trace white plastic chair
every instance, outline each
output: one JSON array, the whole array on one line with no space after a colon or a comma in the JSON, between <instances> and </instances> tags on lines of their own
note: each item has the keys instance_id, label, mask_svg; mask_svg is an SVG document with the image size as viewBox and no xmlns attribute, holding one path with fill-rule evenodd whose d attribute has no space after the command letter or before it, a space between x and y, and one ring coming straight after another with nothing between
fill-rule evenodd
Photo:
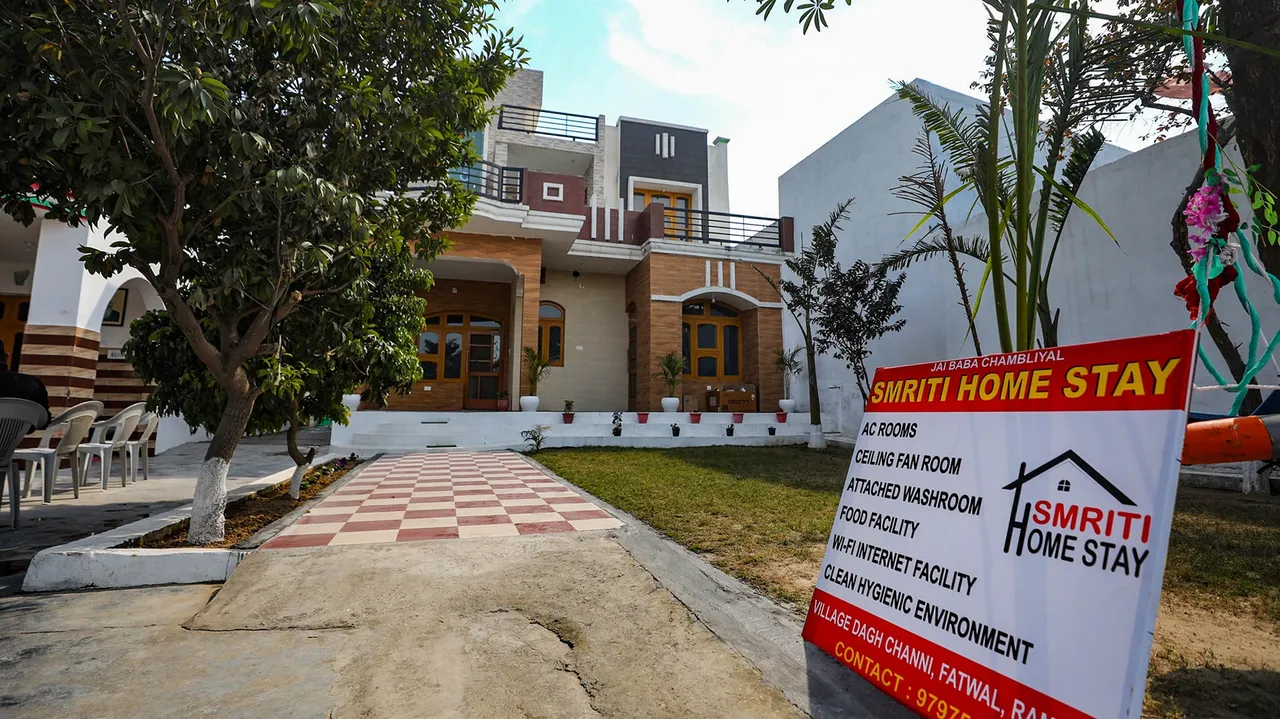
<instances>
[{"instance_id":1,"label":"white plastic chair","mask_svg":"<svg viewBox=\"0 0 1280 719\"><path fill-rule=\"evenodd\" d=\"M36 403L28 400L13 398L0 398L0 472L0 476L8 479L12 527L17 529L19 521L20 500L18 496L18 475L11 462L13 453L26 435L32 430L44 426L49 418L48 410ZM4 482L0 480L0 499L3 499L3 488Z\"/></svg>"},{"instance_id":2,"label":"white plastic chair","mask_svg":"<svg viewBox=\"0 0 1280 719\"><path fill-rule=\"evenodd\" d=\"M104 407L100 401L89 401L73 406L50 421L37 447L17 450L12 457L14 462L25 461L25 481L22 497L29 497L33 474L40 470L43 480L43 503L50 503L61 464L63 459L70 459L74 496L78 499L80 486L83 482L77 450ZM60 428L65 431L55 447L50 447L53 437ZM14 472L18 471L15 463Z\"/></svg>"},{"instance_id":3,"label":"white plastic chair","mask_svg":"<svg viewBox=\"0 0 1280 719\"><path fill-rule=\"evenodd\" d=\"M120 456L121 466L121 486L127 486L128 474L126 467L125 445L135 431L145 409L145 403L140 402L127 407L112 418L94 423L91 441L80 445L78 451L82 463L81 476L87 479L88 472L92 461L95 457L101 461L101 486L103 490L107 489L113 455L118 452Z\"/></svg>"},{"instance_id":4,"label":"white plastic chair","mask_svg":"<svg viewBox=\"0 0 1280 719\"><path fill-rule=\"evenodd\" d=\"M159 415L149 412L142 416L139 425L141 433L138 439L126 441L126 447L128 462L129 481L134 482L138 481L138 467L140 458L142 469L142 478L145 480L149 479L149 442L159 423Z\"/></svg>"}]
</instances>

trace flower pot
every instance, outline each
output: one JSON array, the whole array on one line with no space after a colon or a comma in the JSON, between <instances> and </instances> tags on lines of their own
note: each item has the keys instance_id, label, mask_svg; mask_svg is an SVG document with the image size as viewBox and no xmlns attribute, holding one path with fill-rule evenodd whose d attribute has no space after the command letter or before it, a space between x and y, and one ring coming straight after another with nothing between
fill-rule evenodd
<instances>
[{"instance_id":1,"label":"flower pot","mask_svg":"<svg viewBox=\"0 0 1280 719\"><path fill-rule=\"evenodd\" d=\"M770 426L767 430L769 436L776 436L776 432L777 428L772 426Z\"/></svg>"},{"instance_id":2,"label":"flower pot","mask_svg":"<svg viewBox=\"0 0 1280 719\"><path fill-rule=\"evenodd\" d=\"M563 423L567 425L569 424L573 424L574 418L574 413L567 413L562 414L563 419Z\"/></svg>"},{"instance_id":3,"label":"flower pot","mask_svg":"<svg viewBox=\"0 0 1280 719\"><path fill-rule=\"evenodd\" d=\"M726 436L733 437L735 429L735 425L731 424L726 426Z\"/></svg>"},{"instance_id":4,"label":"flower pot","mask_svg":"<svg viewBox=\"0 0 1280 719\"><path fill-rule=\"evenodd\" d=\"M637 412L637 416L639 424L647 424L649 416L649 412Z\"/></svg>"},{"instance_id":5,"label":"flower pot","mask_svg":"<svg viewBox=\"0 0 1280 719\"><path fill-rule=\"evenodd\" d=\"M784 399L779 401L779 408L782 413L789 413L795 411L796 400L792 399Z\"/></svg>"},{"instance_id":6,"label":"flower pot","mask_svg":"<svg viewBox=\"0 0 1280 719\"><path fill-rule=\"evenodd\" d=\"M537 412L540 402L539 396L521 396L519 401L522 412Z\"/></svg>"},{"instance_id":7,"label":"flower pot","mask_svg":"<svg viewBox=\"0 0 1280 719\"><path fill-rule=\"evenodd\" d=\"M676 397L665 397L661 399L661 404L664 412L677 412L679 409L680 399Z\"/></svg>"},{"instance_id":8,"label":"flower pot","mask_svg":"<svg viewBox=\"0 0 1280 719\"><path fill-rule=\"evenodd\" d=\"M672 426L672 436L675 437L679 437L680 435L680 428L677 426Z\"/></svg>"},{"instance_id":9,"label":"flower pot","mask_svg":"<svg viewBox=\"0 0 1280 719\"><path fill-rule=\"evenodd\" d=\"M744 419L744 413L732 413L732 423L742 423Z\"/></svg>"},{"instance_id":10,"label":"flower pot","mask_svg":"<svg viewBox=\"0 0 1280 719\"><path fill-rule=\"evenodd\" d=\"M785 424L787 421L787 412L777 412L776 414L777 422Z\"/></svg>"},{"instance_id":11,"label":"flower pot","mask_svg":"<svg viewBox=\"0 0 1280 719\"><path fill-rule=\"evenodd\" d=\"M622 429L619 425L612 428L612 432L613 436L618 437L622 436Z\"/></svg>"},{"instance_id":12,"label":"flower pot","mask_svg":"<svg viewBox=\"0 0 1280 719\"><path fill-rule=\"evenodd\" d=\"M701 417L701 412L690 412L690 420L692 424L699 424Z\"/></svg>"},{"instance_id":13,"label":"flower pot","mask_svg":"<svg viewBox=\"0 0 1280 719\"><path fill-rule=\"evenodd\" d=\"M361 401L361 395L357 394L344 394L342 397L342 404L352 413L357 412Z\"/></svg>"},{"instance_id":14,"label":"flower pot","mask_svg":"<svg viewBox=\"0 0 1280 719\"><path fill-rule=\"evenodd\" d=\"M510 399L498 399L496 406L497 411L509 411L510 407Z\"/></svg>"}]
</instances>

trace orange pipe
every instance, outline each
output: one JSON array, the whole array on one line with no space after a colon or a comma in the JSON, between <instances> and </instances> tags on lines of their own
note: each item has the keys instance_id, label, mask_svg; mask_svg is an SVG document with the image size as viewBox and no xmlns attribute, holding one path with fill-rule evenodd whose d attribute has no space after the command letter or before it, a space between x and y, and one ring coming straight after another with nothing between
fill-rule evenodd
<instances>
[{"instance_id":1,"label":"orange pipe","mask_svg":"<svg viewBox=\"0 0 1280 719\"><path fill-rule=\"evenodd\" d=\"M1277 448L1280 444L1275 437L1280 437L1280 416L1246 416L1195 423L1187 426L1181 463L1185 465L1208 464L1249 461L1266 461L1277 457Z\"/></svg>"}]
</instances>

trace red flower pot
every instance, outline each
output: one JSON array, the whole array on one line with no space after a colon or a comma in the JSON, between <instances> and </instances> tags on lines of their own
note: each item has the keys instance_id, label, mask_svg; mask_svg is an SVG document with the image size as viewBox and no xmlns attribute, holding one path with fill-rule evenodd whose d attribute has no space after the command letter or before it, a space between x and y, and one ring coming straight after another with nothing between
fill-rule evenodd
<instances>
[{"instance_id":1,"label":"red flower pot","mask_svg":"<svg viewBox=\"0 0 1280 719\"><path fill-rule=\"evenodd\" d=\"M701 412L690 412L690 420L692 424L699 424L701 417Z\"/></svg>"},{"instance_id":2,"label":"red flower pot","mask_svg":"<svg viewBox=\"0 0 1280 719\"><path fill-rule=\"evenodd\" d=\"M638 422L641 424L647 424L649 416L649 412L637 412Z\"/></svg>"},{"instance_id":3,"label":"red flower pot","mask_svg":"<svg viewBox=\"0 0 1280 719\"><path fill-rule=\"evenodd\" d=\"M563 413L562 415L564 424L568 425L573 423L574 419L574 413Z\"/></svg>"},{"instance_id":4,"label":"red flower pot","mask_svg":"<svg viewBox=\"0 0 1280 719\"><path fill-rule=\"evenodd\" d=\"M733 423L742 423L744 419L744 413L732 413L732 419Z\"/></svg>"},{"instance_id":5,"label":"red flower pot","mask_svg":"<svg viewBox=\"0 0 1280 719\"><path fill-rule=\"evenodd\" d=\"M777 421L780 423L786 423L787 419L787 412L777 412L776 415Z\"/></svg>"},{"instance_id":6,"label":"red flower pot","mask_svg":"<svg viewBox=\"0 0 1280 719\"><path fill-rule=\"evenodd\" d=\"M510 407L510 399L497 399L496 409L499 411L509 411Z\"/></svg>"}]
</instances>

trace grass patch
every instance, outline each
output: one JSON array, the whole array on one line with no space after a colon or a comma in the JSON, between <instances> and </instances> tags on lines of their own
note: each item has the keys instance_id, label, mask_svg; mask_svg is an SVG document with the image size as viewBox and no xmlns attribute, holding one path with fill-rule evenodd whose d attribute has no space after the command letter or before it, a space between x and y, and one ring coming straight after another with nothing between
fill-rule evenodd
<instances>
[{"instance_id":1,"label":"grass patch","mask_svg":"<svg viewBox=\"0 0 1280 719\"><path fill-rule=\"evenodd\" d=\"M302 480L299 500L293 500L288 493L290 481L287 480L227 504L225 515L227 521L223 542L201 545L207 548L228 548L247 540L259 531L309 501L326 488L343 477L363 461L353 457L334 460L310 469ZM189 520L178 523L131 541L123 546L141 548L184 548L192 546L187 543Z\"/></svg>"},{"instance_id":2,"label":"grass patch","mask_svg":"<svg viewBox=\"0 0 1280 719\"><path fill-rule=\"evenodd\" d=\"M1163 587L1166 594L1211 609L1224 609L1224 601L1239 613L1247 612L1270 622L1280 631L1280 501L1266 497L1247 497L1237 493L1183 487L1178 493Z\"/></svg>"},{"instance_id":3,"label":"grass patch","mask_svg":"<svg viewBox=\"0 0 1280 719\"><path fill-rule=\"evenodd\" d=\"M846 450L814 451L799 447L710 447L660 450L608 449L547 450L536 455L538 460L557 473L605 501L628 512L692 550L703 554L712 564L800 610L808 605L852 454Z\"/></svg>"}]
</instances>

